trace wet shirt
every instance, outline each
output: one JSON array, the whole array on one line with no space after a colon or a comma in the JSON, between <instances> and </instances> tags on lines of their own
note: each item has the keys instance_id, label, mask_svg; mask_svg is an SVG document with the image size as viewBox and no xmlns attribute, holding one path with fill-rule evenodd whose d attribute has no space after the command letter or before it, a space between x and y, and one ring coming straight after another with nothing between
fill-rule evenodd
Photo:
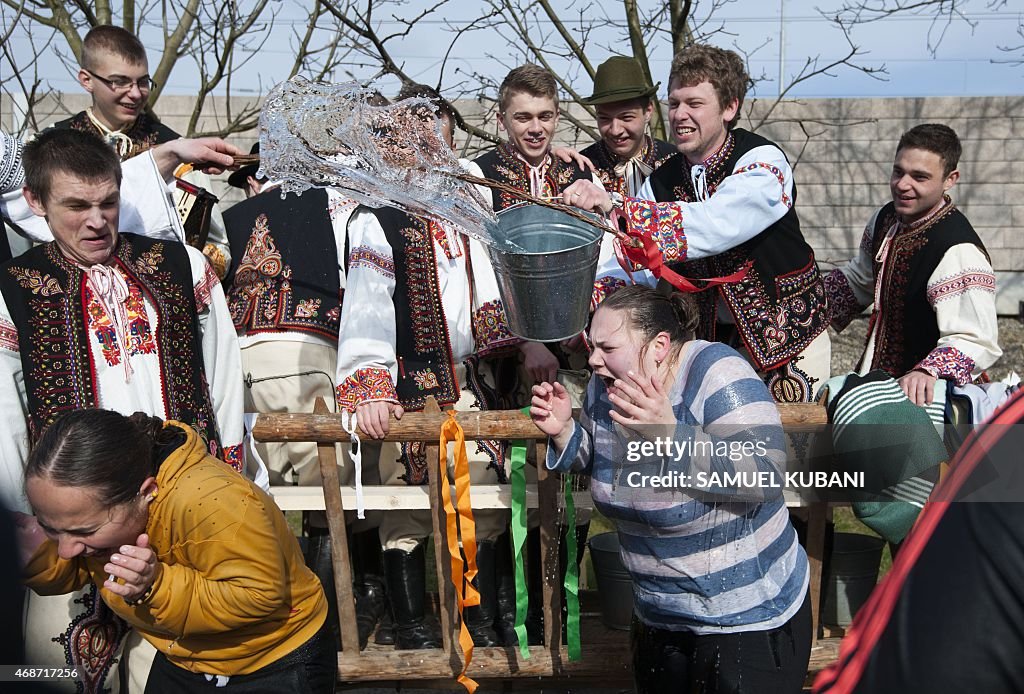
<instances>
[{"instance_id":1,"label":"wet shirt","mask_svg":"<svg viewBox=\"0 0 1024 694\"><path fill-rule=\"evenodd\" d=\"M634 608L639 618L652 627L705 634L774 629L786 623L798 610L808 589L809 567L786 510L781 488L769 484L780 480L785 467L785 440L777 409L762 381L740 355L724 344L695 341L686 346L670 399L677 422L669 435L643 437L612 422L606 384L595 375L589 383L581 417L565 450L558 456L548 447L547 469L590 473L595 507L615 524L621 545L621 557L633 580ZM661 449L652 451L655 440L661 440Z\"/></svg>"}]
</instances>

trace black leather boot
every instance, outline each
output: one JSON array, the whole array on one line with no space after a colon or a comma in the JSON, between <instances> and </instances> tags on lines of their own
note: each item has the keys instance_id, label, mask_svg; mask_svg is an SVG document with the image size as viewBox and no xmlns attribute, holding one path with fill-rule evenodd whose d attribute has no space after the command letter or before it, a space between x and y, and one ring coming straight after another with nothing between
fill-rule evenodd
<instances>
[{"instance_id":1,"label":"black leather boot","mask_svg":"<svg viewBox=\"0 0 1024 694\"><path fill-rule=\"evenodd\" d=\"M516 617L516 595L514 558L510 532L506 532L495 542L495 578L497 601L497 614L494 624L494 630L503 646L518 646L518 638L514 628Z\"/></svg>"},{"instance_id":2,"label":"black leather boot","mask_svg":"<svg viewBox=\"0 0 1024 694\"><path fill-rule=\"evenodd\" d=\"M379 645L395 645L394 624L390 608L390 606L388 606L377 628L374 638L375 643Z\"/></svg>"},{"instance_id":3,"label":"black leather boot","mask_svg":"<svg viewBox=\"0 0 1024 694\"><path fill-rule=\"evenodd\" d=\"M304 559L307 566L321 581L328 607L327 621L335 637L337 649L341 651L340 625L338 613L338 607L337 594L335 588L330 537L326 528L309 527L307 547Z\"/></svg>"},{"instance_id":4,"label":"black leather boot","mask_svg":"<svg viewBox=\"0 0 1024 694\"><path fill-rule=\"evenodd\" d=\"M381 562L381 550L378 529L372 529L366 531L352 534L349 546L353 578L353 592L360 650L365 649L367 643L387 609L387 600Z\"/></svg>"},{"instance_id":5,"label":"black leather boot","mask_svg":"<svg viewBox=\"0 0 1024 694\"><path fill-rule=\"evenodd\" d=\"M394 624L396 649L413 649L442 648L442 641L440 631L432 621L427 618L425 610L426 597L425 592L425 556L422 542L411 552L395 549L385 550L383 554L387 590L390 600Z\"/></svg>"},{"instance_id":6,"label":"black leather boot","mask_svg":"<svg viewBox=\"0 0 1024 694\"><path fill-rule=\"evenodd\" d=\"M477 552L476 556L477 574L474 580L474 584L480 594L480 604L476 606L467 606L463 608L463 619L475 645L481 647L502 646L494 629L494 624L497 614L497 599L495 583L495 546L493 542L484 541L477 543Z\"/></svg>"}]
</instances>

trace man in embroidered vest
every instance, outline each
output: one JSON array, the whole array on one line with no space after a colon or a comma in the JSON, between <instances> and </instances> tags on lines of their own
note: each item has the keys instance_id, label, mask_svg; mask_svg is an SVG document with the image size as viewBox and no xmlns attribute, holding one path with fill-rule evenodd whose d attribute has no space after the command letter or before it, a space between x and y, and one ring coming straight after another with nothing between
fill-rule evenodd
<instances>
[{"instance_id":1,"label":"man in embroidered vest","mask_svg":"<svg viewBox=\"0 0 1024 694\"><path fill-rule=\"evenodd\" d=\"M601 140L582 150L581 154L590 159L604 188L624 196L636 196L651 173L677 151L670 143L655 139L646 133L656 105L654 99L659 85L649 86L638 61L632 57L614 56L598 66L595 77L593 94L583 102L594 106Z\"/></svg>"},{"instance_id":2,"label":"man in embroidered vest","mask_svg":"<svg viewBox=\"0 0 1024 694\"><path fill-rule=\"evenodd\" d=\"M191 424L200 432L212 452L242 473L242 392L237 341L218 279L201 253L187 246L118 232L120 164L115 153L93 134L52 128L24 147L25 196L33 210L48 221L54 240L0 266L0 378L12 387L0 403L0 421L6 434L0 446L0 492L14 509L28 511L22 492L22 470L30 445L61 412L84 408L106 408L128 413L138 411ZM43 598L34 595L28 606L29 661L67 664L76 669L86 692L109 686L127 629L100 600L94 585L77 595ZM142 647L138 667L133 661L128 675L144 682L149 670Z\"/></svg>"},{"instance_id":3,"label":"man in embroidered vest","mask_svg":"<svg viewBox=\"0 0 1024 694\"><path fill-rule=\"evenodd\" d=\"M372 209L360 206L350 219L346 296L342 309L338 358L338 406L355 413L360 432L376 440L387 434L391 415L399 420L404 412L422 410L428 395L457 410L489 409L503 404L489 357L515 346L520 341L508 332L495 280L484 247L452 226L414 217L392 208ZM425 563L423 541L433 530L429 510L382 514L380 532L388 594L394 621L394 639L398 649L441 647L440 635L425 609ZM466 608L463 618L476 644L490 646L505 643L496 632L495 541L504 531L510 518L507 510L476 510L475 514L481 605ZM379 470L385 484L426 484L428 462L421 444L382 443ZM483 441L467 446L472 484L506 482L503 450L494 442ZM449 143L453 120L443 99L434 98L437 113L424 113L424 118L440 117Z\"/></svg>"},{"instance_id":4,"label":"man in embroidered vest","mask_svg":"<svg viewBox=\"0 0 1024 694\"><path fill-rule=\"evenodd\" d=\"M318 396L334 407L334 378L337 366L338 327L345 281L343 265L348 220L357 203L330 189L310 189L301 195L290 193L282 197L279 183L258 176L258 164L247 165L229 175L228 184L246 191L248 199L229 208L223 215L233 259L226 281L228 303L241 348L246 413L312 412ZM349 521L349 543L360 644L363 648L386 608L376 516ZM322 486L315 443L256 443L251 450L267 464L272 485ZM308 513L306 562L320 578L328 598L329 622L336 631L338 624L330 541L324 512ZM374 445L362 447L363 482L371 482L376 457ZM341 447L339 476L343 485L352 484L353 466L346 447ZM259 143L255 144L250 154L259 154Z\"/></svg>"},{"instance_id":5,"label":"man in embroidered vest","mask_svg":"<svg viewBox=\"0 0 1024 694\"><path fill-rule=\"evenodd\" d=\"M862 374L879 368L897 380L907 397L917 405L931 404L937 379L964 386L979 377L1002 355L998 342L994 271L981 239L947 194L959 179L958 162L963 148L954 130L943 124L921 124L905 132L899 140L889 184L893 200L875 212L865 229L857 256L824 278L832 309L832 326L840 331L867 306L873 304L866 345L858 370Z\"/></svg>"},{"instance_id":6,"label":"man in embroidered vest","mask_svg":"<svg viewBox=\"0 0 1024 694\"><path fill-rule=\"evenodd\" d=\"M94 133L108 142L115 150L122 161L136 156L156 145L178 138L179 134L157 120L146 105L155 84L150 76L145 48L136 36L123 28L111 25L99 25L91 29L83 40L78 81L91 96L92 106L68 119L55 123L52 127L73 129ZM210 225L208 242L203 250L219 276L223 277L230 262L229 250L220 209L214 204ZM206 190L212 188L209 176L200 171L193 171L184 167L180 177Z\"/></svg>"},{"instance_id":7,"label":"man in embroidered vest","mask_svg":"<svg viewBox=\"0 0 1024 694\"><path fill-rule=\"evenodd\" d=\"M618 207L631 235L645 238L660 251L665 261L688 278L710 280L707 289L697 294L701 313L698 338L728 342L745 354L765 380L777 402L806 402L812 398L815 384L829 378L830 364L826 295L812 250L803 238L794 205L796 196L792 170L782 150L769 140L736 126L749 80L743 61L735 52L708 45L694 44L679 51L672 62L669 90L669 123L679 152L652 174L636 198L612 196L582 181L564 191L564 202L607 213Z\"/></svg>"}]
</instances>

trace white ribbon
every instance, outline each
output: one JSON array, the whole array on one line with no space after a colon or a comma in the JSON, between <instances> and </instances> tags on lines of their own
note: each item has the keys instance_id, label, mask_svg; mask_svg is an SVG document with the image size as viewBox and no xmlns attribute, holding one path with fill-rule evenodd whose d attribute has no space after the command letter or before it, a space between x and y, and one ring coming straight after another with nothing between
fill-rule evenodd
<instances>
[{"instance_id":1,"label":"white ribbon","mask_svg":"<svg viewBox=\"0 0 1024 694\"><path fill-rule=\"evenodd\" d=\"M350 446L349 451L354 469L356 504L357 519L365 519L365 507L363 498L361 456L361 443L357 431L357 418L355 413L341 408L341 419L342 427L350 435Z\"/></svg>"},{"instance_id":2,"label":"white ribbon","mask_svg":"<svg viewBox=\"0 0 1024 694\"><path fill-rule=\"evenodd\" d=\"M130 137L119 131L114 131L109 129L93 115L91 107L85 111L91 122L101 133L103 138L108 145L115 149L121 159L125 158L131 150L133 143Z\"/></svg>"},{"instance_id":3,"label":"white ribbon","mask_svg":"<svg viewBox=\"0 0 1024 694\"><path fill-rule=\"evenodd\" d=\"M641 153L625 161L619 163L614 166L614 170L617 176L623 178L626 186L628 196L633 197L637 196L644 183L654 170L652 166L643 161Z\"/></svg>"}]
</instances>

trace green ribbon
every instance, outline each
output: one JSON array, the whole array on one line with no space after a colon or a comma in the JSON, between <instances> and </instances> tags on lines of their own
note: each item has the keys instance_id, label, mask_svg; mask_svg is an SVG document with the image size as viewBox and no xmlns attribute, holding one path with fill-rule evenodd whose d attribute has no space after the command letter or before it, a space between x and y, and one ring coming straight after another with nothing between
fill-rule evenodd
<instances>
[{"instance_id":1,"label":"green ribbon","mask_svg":"<svg viewBox=\"0 0 1024 694\"><path fill-rule=\"evenodd\" d=\"M523 659L530 659L525 622L529 599L524 568L523 549L527 536L525 467L526 463L526 442L521 439L512 442L509 454L512 516L511 523L513 545L516 592L516 617L514 626ZM572 492L571 475L565 475L564 480L564 494L566 511L567 543L567 569L563 585L567 607L567 636L569 661L578 661L581 657L579 592L579 567L575 560L577 555L576 522L576 511ZM525 407L520 411L528 415L531 408ZM539 466L545 461L538 461Z\"/></svg>"},{"instance_id":2,"label":"green ribbon","mask_svg":"<svg viewBox=\"0 0 1024 694\"><path fill-rule=\"evenodd\" d=\"M516 593L516 614L514 628L517 635L521 657L525 660L530 659L525 621L528 608L528 592L524 567L523 549L526 541L527 532L526 513L526 483L525 476L526 454L526 442L522 440L514 440L509 451L511 479L511 524L514 558L514 566ZM529 406L520 410L525 414L529 414Z\"/></svg>"},{"instance_id":3,"label":"green ribbon","mask_svg":"<svg viewBox=\"0 0 1024 694\"><path fill-rule=\"evenodd\" d=\"M567 606L567 629L568 655L570 661L578 661L581 657L580 627L579 584L579 566L576 561L577 553L576 520L576 514L572 488L572 475L564 475L564 492L566 512L567 544L566 559L567 569L564 581L564 589Z\"/></svg>"}]
</instances>

